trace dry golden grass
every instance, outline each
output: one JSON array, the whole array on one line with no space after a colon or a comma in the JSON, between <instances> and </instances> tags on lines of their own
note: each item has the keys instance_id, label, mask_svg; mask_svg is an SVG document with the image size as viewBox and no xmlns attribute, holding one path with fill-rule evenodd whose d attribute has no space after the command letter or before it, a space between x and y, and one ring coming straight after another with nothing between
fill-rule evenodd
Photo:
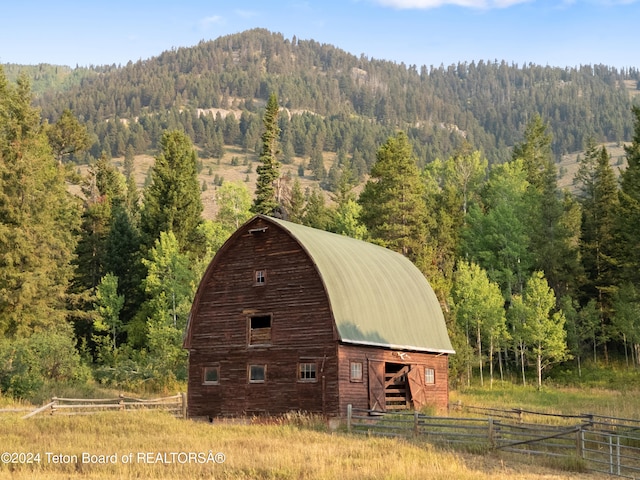
<instances>
[{"instance_id":1,"label":"dry golden grass","mask_svg":"<svg viewBox=\"0 0 640 480\"><path fill-rule=\"evenodd\" d=\"M0 464L0 479L129 479L200 478L223 479L411 479L523 479L527 480L597 478L583 473L566 473L533 465L510 461L508 465L498 457L491 455L481 456L443 451L429 445L400 440L352 436L342 433L330 433L321 429L284 422L269 425L211 424L176 419L164 413L150 412L113 413L80 417L35 417L24 420L17 414L0 414L0 452L30 452L40 454L40 464L18 465ZM171 456L173 452L200 452L206 456L222 452L226 457L223 463L181 463L178 456L166 463L145 464L137 457L148 452L155 458L158 453ZM116 464L81 463L83 451L93 455L116 455ZM78 456L78 460L67 464L55 464L46 453ZM122 462L123 457L132 458L130 463Z\"/></svg>"}]
</instances>

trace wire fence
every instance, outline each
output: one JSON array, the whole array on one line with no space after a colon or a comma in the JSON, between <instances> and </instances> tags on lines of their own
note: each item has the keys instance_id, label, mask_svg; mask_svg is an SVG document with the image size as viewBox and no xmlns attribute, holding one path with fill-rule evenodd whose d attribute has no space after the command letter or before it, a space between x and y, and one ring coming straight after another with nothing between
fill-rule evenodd
<instances>
[{"instance_id":1,"label":"wire fence","mask_svg":"<svg viewBox=\"0 0 640 480\"><path fill-rule=\"evenodd\" d=\"M640 479L640 420L586 414L582 415L561 415L519 410L482 409L478 407L470 407L464 411L473 411L477 414L482 410L482 416L437 417L424 415L417 412L398 412L390 413L354 408L349 404L347 414L347 430L352 433L389 436L422 438L432 443L475 452L502 451L531 456L541 455L550 458L557 458L587 471L598 472L633 479ZM535 423L531 421L531 417L539 417ZM551 422L543 420L553 418Z\"/></svg>"}]
</instances>

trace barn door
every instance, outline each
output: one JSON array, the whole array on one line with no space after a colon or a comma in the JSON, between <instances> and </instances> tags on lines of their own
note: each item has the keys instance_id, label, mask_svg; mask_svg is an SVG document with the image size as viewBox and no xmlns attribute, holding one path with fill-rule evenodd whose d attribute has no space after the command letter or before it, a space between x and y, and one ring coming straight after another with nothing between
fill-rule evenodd
<instances>
[{"instance_id":1,"label":"barn door","mask_svg":"<svg viewBox=\"0 0 640 480\"><path fill-rule=\"evenodd\" d=\"M368 360L369 404L369 408L372 410L384 411L386 406L385 397L385 362Z\"/></svg>"},{"instance_id":2,"label":"barn door","mask_svg":"<svg viewBox=\"0 0 640 480\"><path fill-rule=\"evenodd\" d=\"M414 410L418 410L427 404L427 394L425 386L425 382L423 368L417 365L411 365L411 369L409 371L407 376Z\"/></svg>"}]
</instances>

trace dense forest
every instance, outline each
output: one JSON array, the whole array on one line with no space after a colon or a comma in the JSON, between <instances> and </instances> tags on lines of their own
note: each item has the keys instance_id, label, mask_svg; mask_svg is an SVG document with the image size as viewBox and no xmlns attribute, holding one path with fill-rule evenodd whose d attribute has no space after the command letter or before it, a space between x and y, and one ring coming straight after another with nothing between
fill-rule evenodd
<instances>
[{"instance_id":1,"label":"dense forest","mask_svg":"<svg viewBox=\"0 0 640 480\"><path fill-rule=\"evenodd\" d=\"M260 123L258 112L271 92L277 93L281 106L298 115L282 116L283 152L309 158L315 151L354 153L357 148L370 169L378 145L398 128L407 131L421 167L437 158L447 158L466 141L485 155L491 164L510 159L510 148L522 139L525 126L536 112L551 124L554 155L583 150L588 137L600 142L629 141L632 132L631 93L639 92L640 72L634 69L621 71L602 65L556 68L530 64L521 66L490 60L446 66L418 66L354 56L335 47L310 40L287 39L264 30L253 30L162 53L157 57L135 63L70 70L65 67L39 66L31 69L38 106L49 123L57 120L65 109L70 109L87 125L96 142L89 151L97 159L105 150L112 156L123 156L129 144L139 153L158 148L162 130L183 128L207 154L219 154L225 145L235 144L258 151ZM209 109L222 109L221 117L202 115ZM16 78L20 66L10 66L9 79ZM229 117L224 112L232 111L236 114Z\"/></svg>"},{"instance_id":2,"label":"dense forest","mask_svg":"<svg viewBox=\"0 0 640 480\"><path fill-rule=\"evenodd\" d=\"M489 376L540 384L553 365L562 364L580 376L582 364L605 365L619 360L630 368L640 366L639 226L640 222L640 108L633 105L640 74L597 65L563 69L482 61L446 67L419 67L354 56L328 45L255 30L164 53L142 62L82 69L44 65L29 67L7 65L0 73L0 394L31 398L52 382L85 384L92 382L125 389L171 389L186 376L186 354L180 343L193 295L204 268L229 234L254 213L285 216L288 220L378 243L405 254L424 272L439 296L457 353L451 361L453 383ZM258 175L255 191L244 182L218 182L215 219L204 219L199 175L204 159L221 159L230 148L244 150ZM582 150L573 193L559 189L557 161L561 154ZM626 169L617 176L603 141L625 143ZM155 156L142 191L134 178L134 164L141 153ZM321 188L302 189L299 178L312 176ZM280 170L282 164L297 166L298 179ZM117 169L113 157L125 159Z\"/></svg>"}]
</instances>

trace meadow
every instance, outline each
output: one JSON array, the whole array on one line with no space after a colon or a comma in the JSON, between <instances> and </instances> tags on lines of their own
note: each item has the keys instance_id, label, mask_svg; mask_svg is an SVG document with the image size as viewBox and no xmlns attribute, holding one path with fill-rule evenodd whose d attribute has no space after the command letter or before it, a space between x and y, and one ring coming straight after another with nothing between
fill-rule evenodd
<instances>
[{"instance_id":1,"label":"meadow","mask_svg":"<svg viewBox=\"0 0 640 480\"><path fill-rule=\"evenodd\" d=\"M12 459L4 457L0 467L0 479L134 479L196 478L209 479L404 479L411 478L448 479L597 479L606 477L544 466L544 462L494 453L480 455L438 448L422 441L348 435L342 428L332 433L322 419L311 416L293 414L267 422L223 422L209 423L177 419L164 412L142 411L125 413L110 412L91 416L37 416L22 420L23 413L0 413L0 454L16 452L30 455ZM468 405L502 408L521 408L539 411L571 413L592 413L640 418L640 402L636 387L621 391L595 386L554 386L539 390L505 383L495 384L492 389L473 386L452 392L450 400Z\"/></svg>"}]
</instances>

